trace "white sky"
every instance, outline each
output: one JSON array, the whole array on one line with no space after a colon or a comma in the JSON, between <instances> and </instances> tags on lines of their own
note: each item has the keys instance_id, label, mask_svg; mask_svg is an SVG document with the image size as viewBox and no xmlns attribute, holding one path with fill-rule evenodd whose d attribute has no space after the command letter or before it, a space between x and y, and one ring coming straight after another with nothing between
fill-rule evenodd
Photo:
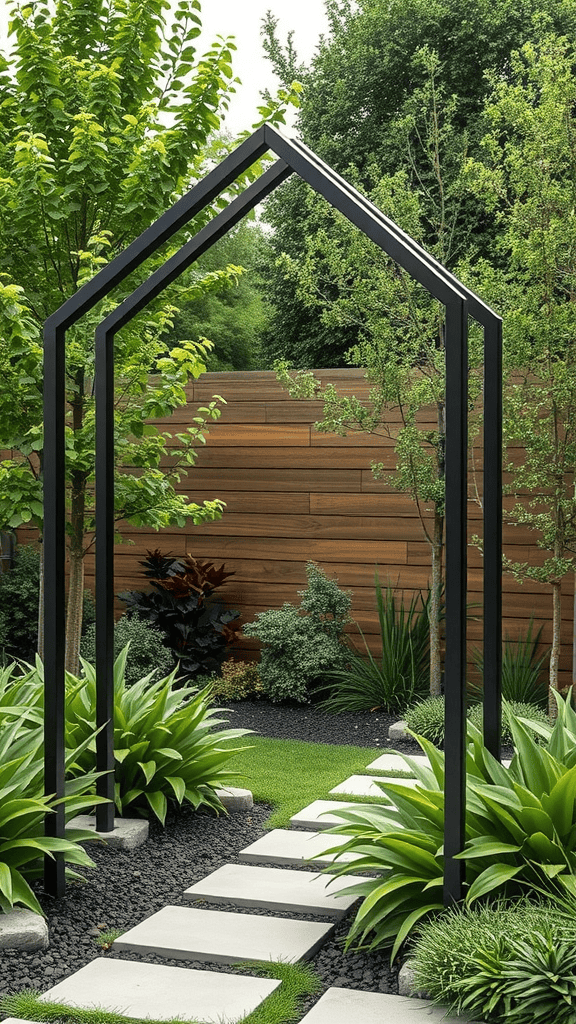
<instances>
[{"instance_id":1,"label":"white sky","mask_svg":"<svg viewBox=\"0 0 576 1024\"><path fill-rule=\"evenodd\" d=\"M196 41L198 55L206 51L217 35L234 35L237 47L233 67L234 73L242 82L230 104L225 126L234 135L250 127L258 119L259 92L267 87L274 95L278 84L263 53L260 32L261 21L268 9L279 19L278 31L280 39L284 41L289 31L294 30L294 40L299 59L308 63L315 50L320 35L328 32L323 0L251 0L203 0L202 11L203 34ZM6 2L0 1L0 47L5 50L8 11Z\"/></svg>"},{"instance_id":2,"label":"white sky","mask_svg":"<svg viewBox=\"0 0 576 1024\"><path fill-rule=\"evenodd\" d=\"M257 118L260 91L267 87L274 95L278 84L263 53L260 31L261 21L268 9L278 18L278 35L283 42L289 31L294 30L294 43L299 60L308 63L314 52L321 34L327 34L328 29L323 0L253 0L205 0L202 11L203 33L197 42L198 48L203 52L216 35L235 35L237 48L233 65L235 74L242 80L242 86L237 86L237 92L231 102L225 125L234 134L250 127Z\"/></svg>"}]
</instances>

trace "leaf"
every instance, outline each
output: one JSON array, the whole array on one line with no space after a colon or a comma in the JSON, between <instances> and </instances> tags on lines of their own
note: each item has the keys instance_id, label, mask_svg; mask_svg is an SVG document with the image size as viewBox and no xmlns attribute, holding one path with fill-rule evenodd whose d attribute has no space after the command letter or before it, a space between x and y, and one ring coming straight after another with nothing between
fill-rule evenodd
<instances>
[{"instance_id":1,"label":"leaf","mask_svg":"<svg viewBox=\"0 0 576 1024\"><path fill-rule=\"evenodd\" d=\"M466 902L470 903L492 891L500 887L507 881L515 877L523 870L523 866L512 866L497 864L488 867L475 879L466 895Z\"/></svg>"}]
</instances>

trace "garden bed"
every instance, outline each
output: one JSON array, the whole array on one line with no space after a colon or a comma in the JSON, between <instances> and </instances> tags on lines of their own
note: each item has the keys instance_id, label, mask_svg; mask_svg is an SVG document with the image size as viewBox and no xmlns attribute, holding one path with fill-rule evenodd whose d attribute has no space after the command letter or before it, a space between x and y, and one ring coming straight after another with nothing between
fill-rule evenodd
<instances>
[{"instance_id":1,"label":"garden bed","mask_svg":"<svg viewBox=\"0 0 576 1024\"><path fill-rule=\"evenodd\" d=\"M27 987L44 991L105 952L95 943L100 925L124 931L167 905L190 906L183 898L184 889L226 863L235 861L239 851L262 836L272 808L260 803L249 811L218 818L210 811L194 812L189 805L168 814L165 828L153 817L150 822L150 839L145 845L131 852L112 850L90 843L89 851L98 868L83 870L88 882L68 885L65 897L56 901L45 896L40 882L33 886L49 921L50 947L42 952L5 952L0 963L0 994L6 995ZM230 727L250 728L266 736L371 747L388 746L387 731L394 718L377 713L330 716L314 705L280 706L263 701L245 701L230 705ZM349 929L350 917L339 923L332 938L311 961L322 981L322 990L334 985L377 992L398 993L397 966L390 968L388 952L343 954L343 943ZM181 961L114 951L114 957L183 966ZM189 962L189 968L230 971L227 965ZM415 743L397 745L415 752ZM318 998L310 997L301 1014ZM301 916L282 912L281 917ZM238 908L220 906L222 910ZM265 910L249 912L267 914Z\"/></svg>"}]
</instances>

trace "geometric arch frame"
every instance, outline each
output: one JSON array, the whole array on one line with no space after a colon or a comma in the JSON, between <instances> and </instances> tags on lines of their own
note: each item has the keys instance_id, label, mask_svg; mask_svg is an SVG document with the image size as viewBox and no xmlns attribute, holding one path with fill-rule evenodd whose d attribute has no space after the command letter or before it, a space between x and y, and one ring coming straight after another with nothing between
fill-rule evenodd
<instances>
[{"instance_id":1,"label":"geometric arch frame","mask_svg":"<svg viewBox=\"0 0 576 1024\"><path fill-rule=\"evenodd\" d=\"M465 794L465 690L466 672L468 316L480 323L484 336L484 530L484 743L500 759L501 675L502 476L501 471L502 421L502 318L346 181L304 145L265 123L46 320L44 327L44 479L45 791L64 796L65 482L65 331L212 201L228 185L269 150L280 158L174 254L98 325L95 341L96 453L96 547L97 725L103 726L97 737L97 771L106 772L98 781L98 794L113 799L113 489L114 445L113 441L114 335L193 262L294 171L378 245L445 306L446 416L445 486L446 551L445 758L451 770L445 772L444 873L444 904L462 899L465 862L454 859L464 846ZM64 861L45 859L45 890L55 896L64 894ZM46 834L63 837L65 825L63 805L45 819ZM112 803L97 806L97 830L107 832L113 828L114 807Z\"/></svg>"}]
</instances>

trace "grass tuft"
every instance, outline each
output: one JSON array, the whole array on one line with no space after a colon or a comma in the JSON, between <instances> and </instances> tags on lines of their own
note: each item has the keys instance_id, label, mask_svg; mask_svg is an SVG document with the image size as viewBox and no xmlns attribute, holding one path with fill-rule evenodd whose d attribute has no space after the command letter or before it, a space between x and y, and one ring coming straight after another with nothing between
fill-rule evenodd
<instances>
[{"instance_id":1,"label":"grass tuft","mask_svg":"<svg viewBox=\"0 0 576 1024\"><path fill-rule=\"evenodd\" d=\"M279 980L283 983L253 1011L239 1020L237 1024L287 1024L298 1019L301 1015L300 1005L303 997L319 992L321 988L320 980L310 965L298 963L246 961L235 965L230 969ZM40 992L36 990L27 990L0 999L0 1012L24 1019L52 1024L207 1024L196 1018L177 1017L161 1021L151 1018L136 1018L101 1009L82 1009L62 1003L48 1003L40 1000Z\"/></svg>"}]
</instances>

